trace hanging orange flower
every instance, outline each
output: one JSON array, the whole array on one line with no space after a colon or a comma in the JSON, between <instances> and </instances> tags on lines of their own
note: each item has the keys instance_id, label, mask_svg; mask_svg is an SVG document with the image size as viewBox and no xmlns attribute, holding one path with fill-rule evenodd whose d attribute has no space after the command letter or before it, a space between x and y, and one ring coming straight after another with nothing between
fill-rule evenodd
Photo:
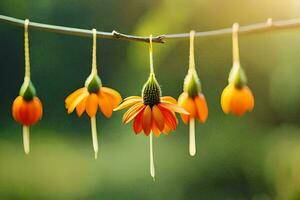
<instances>
[{"instance_id":1,"label":"hanging orange flower","mask_svg":"<svg viewBox=\"0 0 300 200\"><path fill-rule=\"evenodd\" d=\"M105 117L110 118L112 114L113 109L117 107L121 101L122 100L121 96L117 91L110 88L101 86L94 92L88 91L90 90L86 87L81 88L75 91L66 98L65 103L69 114L73 112L76 107L76 112L79 117L86 111L86 112L89 116L90 117L95 117L99 107Z\"/></svg>"},{"instance_id":2,"label":"hanging orange flower","mask_svg":"<svg viewBox=\"0 0 300 200\"><path fill-rule=\"evenodd\" d=\"M150 149L150 173L154 180L155 175L155 171L153 155L153 134L158 137L161 133L167 134L171 130L175 130L178 123L175 113L180 113L188 115L189 113L181 107L177 106L177 102L174 98L169 96L161 97L161 89L156 79L154 72L153 63L152 40L152 35L150 35L149 42L150 68L150 73L149 77L147 81L144 85L142 91L142 97L138 96L132 96L125 99L114 111L117 111L125 108L130 107L128 111L123 115L122 121L126 124L133 120L133 129L137 135L143 131L147 137L150 135L149 139Z\"/></svg>"},{"instance_id":3,"label":"hanging orange flower","mask_svg":"<svg viewBox=\"0 0 300 200\"><path fill-rule=\"evenodd\" d=\"M96 57L96 31L97 30L93 29L93 42L92 71L90 75L87 79L83 88L78 89L69 95L65 100L65 105L67 110L69 114L73 112L76 108L77 115L80 116L86 111L91 119L91 123L93 146L95 154L95 158L97 158L98 148L98 144L96 124L96 114L99 108L105 117L110 118L112 114L114 108L116 108L122 100L121 95L117 91L107 87L103 87L100 79L97 72Z\"/></svg>"},{"instance_id":4,"label":"hanging orange flower","mask_svg":"<svg viewBox=\"0 0 300 200\"><path fill-rule=\"evenodd\" d=\"M190 35L190 48L189 65L189 69L184 81L183 93L179 96L178 101L178 105L182 107L189 112L189 115L181 114L181 117L184 123L187 124L189 123L190 128L189 135L189 152L192 157L196 154L195 131L195 119L198 119L199 122L203 123L207 120L208 114L208 109L205 97L202 92L200 80L196 71L195 65L194 52L194 38L195 32L191 30Z\"/></svg>"},{"instance_id":5,"label":"hanging orange flower","mask_svg":"<svg viewBox=\"0 0 300 200\"><path fill-rule=\"evenodd\" d=\"M36 95L36 91L34 86L30 78L30 65L29 48L28 25L30 20L26 19L24 25L24 43L25 65L25 74L24 81L22 85L20 90L19 95L14 101L12 107L12 113L14 120L23 125L23 140L24 150L27 155L30 151L30 145L29 126L36 124L42 117L43 112L42 103Z\"/></svg>"},{"instance_id":6,"label":"hanging orange flower","mask_svg":"<svg viewBox=\"0 0 300 200\"><path fill-rule=\"evenodd\" d=\"M133 120L133 129L137 135L142 131L148 136L152 130L155 136L159 136L161 132L167 134L171 130L176 130L178 122L175 112L187 115L190 114L182 108L177 106L177 102L174 98L169 96L161 97L161 90L159 85L153 73L151 73L149 78L143 88L142 97L136 96L132 96L124 99L123 103L118 106L114 111L120 110L129 107L131 108L123 115L122 121L126 124Z\"/></svg>"},{"instance_id":7,"label":"hanging orange flower","mask_svg":"<svg viewBox=\"0 0 300 200\"><path fill-rule=\"evenodd\" d=\"M229 75L228 81L229 83L227 87L223 91L221 97L221 105L222 109L226 114L230 113L238 116L242 116L247 111L251 112L254 107L254 97L250 89L247 85L247 80L245 72L240 64L239 56L238 39L238 30L239 26L236 22L233 26L232 38L233 44L233 66Z\"/></svg>"},{"instance_id":8,"label":"hanging orange flower","mask_svg":"<svg viewBox=\"0 0 300 200\"><path fill-rule=\"evenodd\" d=\"M242 86L241 88L237 87L233 84L229 84L223 91L222 93L221 100L221 104L222 108L225 113L231 113L238 116L242 116L245 112L249 111L250 112L253 110L254 106L254 98L252 93L248 86Z\"/></svg>"},{"instance_id":9,"label":"hanging orange flower","mask_svg":"<svg viewBox=\"0 0 300 200\"><path fill-rule=\"evenodd\" d=\"M28 126L36 124L42 117L42 115L43 111L41 102L38 97L34 97L30 100L26 100L23 96L19 96L13 101L12 112L13 118L18 122L23 125Z\"/></svg>"}]
</instances>

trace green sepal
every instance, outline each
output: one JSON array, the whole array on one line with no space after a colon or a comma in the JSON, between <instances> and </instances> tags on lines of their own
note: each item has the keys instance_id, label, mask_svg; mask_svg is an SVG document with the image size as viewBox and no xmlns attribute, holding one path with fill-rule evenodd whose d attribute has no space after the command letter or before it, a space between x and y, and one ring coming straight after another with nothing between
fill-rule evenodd
<instances>
[{"instance_id":1,"label":"green sepal","mask_svg":"<svg viewBox=\"0 0 300 200\"><path fill-rule=\"evenodd\" d=\"M154 74L152 73L151 73L147 81L144 85L142 90L142 94L143 100L145 105L153 106L158 104L159 102L160 104L161 90L161 89L158 82L157 81Z\"/></svg>"},{"instance_id":2,"label":"green sepal","mask_svg":"<svg viewBox=\"0 0 300 200\"><path fill-rule=\"evenodd\" d=\"M32 80L25 80L22 85L19 92L20 93L18 94L24 98L24 100L29 101L33 99L36 95L36 90L32 82L30 81Z\"/></svg>"},{"instance_id":3,"label":"green sepal","mask_svg":"<svg viewBox=\"0 0 300 200\"><path fill-rule=\"evenodd\" d=\"M190 97L194 97L198 95L202 90L201 87L201 83L197 73L195 70L191 69L192 70L189 70L187 75L186 76L184 80L184 84L183 88L184 92L187 92Z\"/></svg>"},{"instance_id":4,"label":"green sepal","mask_svg":"<svg viewBox=\"0 0 300 200\"><path fill-rule=\"evenodd\" d=\"M246 74L244 70L240 65L240 63L234 63L234 64L230 72L228 80L229 84L235 84L233 85L237 88L241 88L247 84L247 79Z\"/></svg>"},{"instance_id":5,"label":"green sepal","mask_svg":"<svg viewBox=\"0 0 300 200\"><path fill-rule=\"evenodd\" d=\"M97 93L100 89L102 87L102 83L100 77L99 78L98 74L94 73L90 75L87 79L85 83L85 87L87 88L90 93Z\"/></svg>"}]
</instances>

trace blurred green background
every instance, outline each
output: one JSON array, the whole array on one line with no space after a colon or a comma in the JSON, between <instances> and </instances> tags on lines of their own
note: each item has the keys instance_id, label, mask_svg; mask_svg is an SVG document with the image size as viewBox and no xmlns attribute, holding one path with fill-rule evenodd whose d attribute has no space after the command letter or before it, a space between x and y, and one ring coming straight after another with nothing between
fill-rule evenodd
<instances>
[{"instance_id":1,"label":"blurred green background","mask_svg":"<svg viewBox=\"0 0 300 200\"><path fill-rule=\"evenodd\" d=\"M83 84L90 71L91 63L91 38L78 37L46 32L30 31L30 41L32 78L44 107L43 120L31 129L31 155L25 156L23 151L21 126L11 118L11 105L18 92L23 80L24 68L23 39L23 29L6 24L0 24L0 61L1 69L0 92L0 199L166 199L251 199L256 200L285 199L300 199L300 90L300 30L296 29L240 36L240 44L241 62L247 72L249 85L255 96L256 103L254 111L240 118L223 114L219 104L221 91L227 85L227 77L232 64L231 35L196 39L196 64L209 107L209 120L203 125L197 124L197 157L191 158L188 154L188 127L180 123L177 131L155 139L154 144L156 168L156 182L149 175L149 140L143 135L135 136L130 125L121 125L122 112L116 112L110 120L98 115L98 132L100 147L100 155L98 160L94 160L91 138L89 117L85 116L79 118L74 114L68 116L64 107L64 100L67 95ZM202 31L230 27L235 21L242 25L266 21L271 16L274 20L300 17L300 2L296 0L229 0L225 1L213 0L147 0L84 0L0 0L0 14L44 23L105 31L116 30L125 33L141 35L187 32L191 29ZM117 89L124 97L139 94L149 72L148 45L143 43L98 39L98 62L100 75L104 85ZM182 90L182 83L188 67L188 39L168 41L164 44L154 44L154 64L157 77L163 89L163 94L178 97Z\"/></svg>"}]
</instances>

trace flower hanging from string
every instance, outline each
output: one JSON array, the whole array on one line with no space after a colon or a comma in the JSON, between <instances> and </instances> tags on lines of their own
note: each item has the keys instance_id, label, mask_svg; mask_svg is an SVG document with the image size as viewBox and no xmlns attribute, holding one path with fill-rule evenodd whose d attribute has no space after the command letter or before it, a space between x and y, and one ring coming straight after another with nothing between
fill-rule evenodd
<instances>
[{"instance_id":1,"label":"flower hanging from string","mask_svg":"<svg viewBox=\"0 0 300 200\"><path fill-rule=\"evenodd\" d=\"M23 140L24 150L27 155L30 151L30 137L29 126L36 124L42 117L43 110L41 101L39 99L36 95L36 91L30 77L30 65L29 44L28 29L29 21L30 20L26 19L24 25L24 43L25 65L25 74L24 81L22 85L20 90L19 95L14 101L12 107L12 114L14 119L18 122L23 125Z\"/></svg>"},{"instance_id":2,"label":"flower hanging from string","mask_svg":"<svg viewBox=\"0 0 300 200\"><path fill-rule=\"evenodd\" d=\"M68 96L65 100L65 105L67 110L69 114L73 112L76 108L77 115L80 117L85 111L91 119L91 125L93 146L95 154L95 159L97 158L98 150L98 144L96 122L96 114L99 107L104 116L108 118L112 116L113 109L117 107L122 100L121 95L117 91L107 87L103 87L100 78L97 73L96 54L96 29L93 29L93 39L92 62L92 68L91 73L88 77L83 88L78 89Z\"/></svg>"},{"instance_id":3,"label":"flower hanging from string","mask_svg":"<svg viewBox=\"0 0 300 200\"><path fill-rule=\"evenodd\" d=\"M253 95L251 91L247 85L247 80L245 72L241 66L240 63L239 57L238 34L239 25L236 22L233 26L232 31L233 53L233 66L230 72L228 80L229 83L223 91L221 97L221 107L225 114L230 113L238 116L242 116L246 111L252 111L254 107L254 99Z\"/></svg>"},{"instance_id":4,"label":"flower hanging from string","mask_svg":"<svg viewBox=\"0 0 300 200\"><path fill-rule=\"evenodd\" d=\"M189 69L184 81L183 92L179 97L178 101L178 105L182 107L190 113L190 115L181 114L181 117L184 123L187 124L189 123L189 152L192 157L196 154L195 129L195 119L198 119L199 122L203 123L207 120L208 114L208 109L205 97L202 92L200 80L196 71L195 65L194 52L194 38L195 32L191 30L190 35L190 44L189 65Z\"/></svg>"},{"instance_id":5,"label":"flower hanging from string","mask_svg":"<svg viewBox=\"0 0 300 200\"><path fill-rule=\"evenodd\" d=\"M175 130L178 123L175 112L184 114L188 115L189 113L181 107L177 106L177 102L174 98L169 96L161 97L161 89L156 79L153 66L152 39L152 35L150 35L149 47L150 61L150 72L149 77L143 87L142 92L142 97L138 96L131 96L127 98L116 108L113 110L115 111L130 107L128 111L123 115L122 121L126 124L133 120L133 130L137 135L143 131L146 136L150 136L150 173L154 180L155 174L154 162L153 155L153 134L158 137L162 133L167 134L171 130Z\"/></svg>"}]
</instances>

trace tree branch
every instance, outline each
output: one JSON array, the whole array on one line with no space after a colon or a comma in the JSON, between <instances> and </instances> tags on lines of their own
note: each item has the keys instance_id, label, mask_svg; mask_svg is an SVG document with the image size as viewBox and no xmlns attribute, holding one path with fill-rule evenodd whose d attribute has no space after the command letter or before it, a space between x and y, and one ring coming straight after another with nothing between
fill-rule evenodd
<instances>
[{"instance_id":1,"label":"tree branch","mask_svg":"<svg viewBox=\"0 0 300 200\"><path fill-rule=\"evenodd\" d=\"M28 25L29 29L33 29L42 31L53 32L70 35L89 37L92 37L92 30L83 29L68 27L52 25L40 23L32 22L31 21ZM100 38L114 39L131 41L148 42L149 42L149 37L144 37L128 35L120 33L115 31L109 32L105 32L97 31L97 37ZM0 21L2 22L6 22L10 24L22 27L24 27L24 20L19 19L2 15L0 15ZM163 36L152 37L152 41L158 43L164 43Z\"/></svg>"},{"instance_id":2,"label":"tree branch","mask_svg":"<svg viewBox=\"0 0 300 200\"><path fill-rule=\"evenodd\" d=\"M300 19L292 19L286 20L272 21L272 19L268 19L265 23L260 23L243 26L240 26L239 30L239 34L244 34L262 32L284 29L299 28L300 26ZM92 30L83 29L61 26L52 25L34 22L30 22L29 25L30 29L34 29L42 31L54 32L64 34L71 35L88 37L92 37ZM131 41L144 42L149 42L149 37L136 36L132 35L123 34L116 31L108 32L97 31L97 37L110 39ZM181 39L190 37L190 33L180 33L178 34L169 34L156 36L152 38L152 41L156 43L163 43L169 39ZM227 28L195 33L195 37L204 37L225 35L232 34L232 27ZM0 15L0 22L5 22L17 26L24 27L24 20L2 15Z\"/></svg>"}]
</instances>

